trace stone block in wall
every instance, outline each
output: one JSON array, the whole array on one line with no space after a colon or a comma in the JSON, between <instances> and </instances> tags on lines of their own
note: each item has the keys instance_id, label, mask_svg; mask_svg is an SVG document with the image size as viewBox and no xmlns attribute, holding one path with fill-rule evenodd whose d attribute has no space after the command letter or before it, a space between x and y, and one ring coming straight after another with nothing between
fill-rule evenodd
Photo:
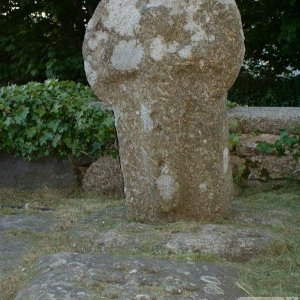
<instances>
[{"instance_id":1,"label":"stone block in wall","mask_svg":"<svg viewBox=\"0 0 300 300\"><path fill-rule=\"evenodd\" d=\"M77 187L77 177L69 160L61 160L53 157L45 158L30 162L23 159L6 154L0 154L0 188L7 188L29 190L39 189L47 187L47 188L71 190Z\"/></svg>"},{"instance_id":2,"label":"stone block in wall","mask_svg":"<svg viewBox=\"0 0 300 300\"><path fill-rule=\"evenodd\" d=\"M232 154L231 157L231 162L233 171L233 175L237 178L246 179L249 181L259 181L266 182L270 180L283 180L289 178L300 180L300 161L296 159L291 156L281 156L281 157L274 155L260 155L249 157L239 157L238 155Z\"/></svg>"},{"instance_id":3,"label":"stone block in wall","mask_svg":"<svg viewBox=\"0 0 300 300\"><path fill-rule=\"evenodd\" d=\"M241 134L240 138L240 142L239 144L236 148L236 152L238 155L247 156L251 156L260 155L260 151L256 148L260 142L266 142L272 144L274 144L279 137L278 135L272 134L259 134L254 136L250 134Z\"/></svg>"},{"instance_id":4,"label":"stone block in wall","mask_svg":"<svg viewBox=\"0 0 300 300\"><path fill-rule=\"evenodd\" d=\"M300 125L300 108L294 107L237 107L229 111L229 117L230 121L236 123L233 129L243 133L250 133L255 132L273 134L277 134L282 129L286 129L289 133L293 133L295 134L299 133Z\"/></svg>"},{"instance_id":5,"label":"stone block in wall","mask_svg":"<svg viewBox=\"0 0 300 300\"><path fill-rule=\"evenodd\" d=\"M299 160L297 160L291 156L283 156L279 157L274 155L269 155L267 156L263 156L253 157L252 160L255 161L261 161L259 165L262 171L265 170L269 173L265 175L270 177L268 179L277 180L289 178L293 178L296 179L295 177L296 173L295 173L298 163L299 165ZM252 173L254 178L259 178L259 177L261 173L253 171Z\"/></svg>"},{"instance_id":6,"label":"stone block in wall","mask_svg":"<svg viewBox=\"0 0 300 300\"><path fill-rule=\"evenodd\" d=\"M110 156L104 156L99 158L96 162L92 163L83 177L82 186L85 191L88 192L112 195L117 196L123 196L123 178L119 160L115 159Z\"/></svg>"}]
</instances>

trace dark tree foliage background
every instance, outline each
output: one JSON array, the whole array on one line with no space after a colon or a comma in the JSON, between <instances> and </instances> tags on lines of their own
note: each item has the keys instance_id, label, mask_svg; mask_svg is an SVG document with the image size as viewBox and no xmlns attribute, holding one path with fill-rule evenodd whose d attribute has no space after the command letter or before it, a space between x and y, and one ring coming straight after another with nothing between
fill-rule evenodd
<instances>
[{"instance_id":1,"label":"dark tree foliage background","mask_svg":"<svg viewBox=\"0 0 300 300\"><path fill-rule=\"evenodd\" d=\"M85 30L85 26L100 0L0 0L0 85L5 85L13 83L25 83L29 81L42 81L48 78L56 78L64 80L72 80L86 83L83 67L81 48ZM241 12L246 40L246 56L245 65L237 81L229 94L229 99L242 104L259 105L300 106L300 76L295 76L294 70L300 70L300 0L236 0Z\"/></svg>"},{"instance_id":2,"label":"dark tree foliage background","mask_svg":"<svg viewBox=\"0 0 300 300\"><path fill-rule=\"evenodd\" d=\"M246 52L245 65L241 71L240 75L234 86L229 93L230 100L243 104L265 106L300 106L300 75L296 76L295 71L300 70L300 0L236 0L241 13L245 37Z\"/></svg>"},{"instance_id":3,"label":"dark tree foliage background","mask_svg":"<svg viewBox=\"0 0 300 300\"><path fill-rule=\"evenodd\" d=\"M48 78L52 78L65 79L85 82L85 78L81 50L85 29L85 24L92 15L94 10L99 2L98 0L5 0L0 0L0 85L12 83L25 83L29 81L42 81Z\"/></svg>"}]
</instances>

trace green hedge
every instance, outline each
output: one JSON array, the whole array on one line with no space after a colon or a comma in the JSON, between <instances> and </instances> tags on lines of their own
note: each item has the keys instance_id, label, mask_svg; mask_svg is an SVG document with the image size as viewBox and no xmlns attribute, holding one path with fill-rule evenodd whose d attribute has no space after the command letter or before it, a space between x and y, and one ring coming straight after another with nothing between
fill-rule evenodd
<instances>
[{"instance_id":1,"label":"green hedge","mask_svg":"<svg viewBox=\"0 0 300 300\"><path fill-rule=\"evenodd\" d=\"M106 152L115 152L116 150L114 146L116 138L113 115L111 112L103 111L100 106L93 103L98 100L91 90L91 89L81 84L75 83L71 81L64 81L48 80L43 83L31 82L25 85L21 86L14 85L0 88L0 152L11 153L24 158L31 160L54 155L62 158L67 157L77 157L84 153L91 156L98 156Z\"/></svg>"}]
</instances>

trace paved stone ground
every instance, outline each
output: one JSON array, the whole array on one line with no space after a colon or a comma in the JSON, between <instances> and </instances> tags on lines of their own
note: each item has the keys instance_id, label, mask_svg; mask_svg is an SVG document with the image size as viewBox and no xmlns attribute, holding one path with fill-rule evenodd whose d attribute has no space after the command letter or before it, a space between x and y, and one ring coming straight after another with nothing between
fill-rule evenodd
<instances>
[{"instance_id":1,"label":"paved stone ground","mask_svg":"<svg viewBox=\"0 0 300 300\"><path fill-rule=\"evenodd\" d=\"M167 260L146 259L122 257L96 256L84 255L73 253L63 253L44 257L39 260L35 269L35 274L28 286L19 292L14 300L29 299L106 299L139 300L169 300L184 299L205 300L237 299L244 294L235 284L235 276L231 268L220 265L208 263L182 262Z\"/></svg>"},{"instance_id":2,"label":"paved stone ground","mask_svg":"<svg viewBox=\"0 0 300 300\"><path fill-rule=\"evenodd\" d=\"M73 227L72 234L75 237L86 238L94 240L104 253L116 252L120 249L126 250L145 251L164 251L175 254L189 254L194 253L206 255L212 254L236 261L247 260L257 253L261 252L277 238L266 226L257 228L252 225L267 225L282 224L282 220L285 215L271 215L268 217L259 215L255 212L246 211L242 214L236 212L232 219L240 223L240 225L220 224L203 224L195 222L186 224L183 222L174 227L170 227L162 225L152 225L137 223L128 223L124 217L124 208L120 207L116 208L110 208L103 211L95 213L88 217L81 220L81 222Z\"/></svg>"},{"instance_id":3,"label":"paved stone ground","mask_svg":"<svg viewBox=\"0 0 300 300\"><path fill-rule=\"evenodd\" d=\"M185 262L176 262L169 260L144 259L138 258L139 253L162 253L180 255L200 254L221 256L234 261L246 260L265 250L277 237L271 230L271 226L281 226L289 215L283 211L272 211L266 215L239 207L235 208L232 218L223 224L209 224L193 222L180 222L173 224L150 225L126 221L123 205L113 205L106 208L97 210L88 216L83 214L64 232L71 243L86 243L94 246L87 252L92 255L71 253L60 253L40 258L33 270L33 278L18 294L15 299L127 299L145 300L158 299L164 300L189 299L225 299L237 299L241 292L235 285L235 274L228 266L222 265ZM22 257L33 249L35 235L46 235L61 230L61 219L57 216L55 211L31 213L25 210L16 215L0 215L0 279L4 279L20 262Z\"/></svg>"}]
</instances>

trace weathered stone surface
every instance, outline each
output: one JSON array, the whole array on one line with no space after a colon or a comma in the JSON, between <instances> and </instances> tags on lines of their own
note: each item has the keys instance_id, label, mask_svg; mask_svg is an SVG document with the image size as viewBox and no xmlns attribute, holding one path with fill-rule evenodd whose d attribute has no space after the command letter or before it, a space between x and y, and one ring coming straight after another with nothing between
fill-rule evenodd
<instances>
[{"instance_id":1,"label":"weathered stone surface","mask_svg":"<svg viewBox=\"0 0 300 300\"><path fill-rule=\"evenodd\" d=\"M115 159L110 156L106 156L99 158L96 162L92 163L83 178L82 186L85 191L119 196L123 196L123 178L120 166L119 160Z\"/></svg>"},{"instance_id":2,"label":"weathered stone surface","mask_svg":"<svg viewBox=\"0 0 300 300\"><path fill-rule=\"evenodd\" d=\"M295 158L292 154L287 151L285 156L271 155L264 155L256 148L260 142L266 142L270 144L274 144L278 140L279 136L274 134L257 134L259 135L242 134L240 137L240 142L233 153L231 155L230 160L234 176L240 179L243 179L246 185L258 184L262 182L269 182L273 184L282 184L284 180L288 178L296 180L300 180L300 160Z\"/></svg>"},{"instance_id":3,"label":"weathered stone surface","mask_svg":"<svg viewBox=\"0 0 300 300\"><path fill-rule=\"evenodd\" d=\"M239 144L236 148L236 152L238 155L245 156L255 156L261 154L261 153L257 148L258 144L261 142L266 142L270 144L274 144L279 137L278 135L270 134L259 134L254 136L249 134L241 134L240 138L240 142Z\"/></svg>"},{"instance_id":4,"label":"weathered stone surface","mask_svg":"<svg viewBox=\"0 0 300 300\"><path fill-rule=\"evenodd\" d=\"M285 226L283 225L287 223L287 221L291 216L291 215L288 211L282 210L269 210L267 214L263 214L256 212L255 213L252 211L244 207L239 207L234 209L234 213L232 217L235 222L245 223L246 224L250 224L258 226L262 225L273 226Z\"/></svg>"},{"instance_id":5,"label":"weathered stone surface","mask_svg":"<svg viewBox=\"0 0 300 300\"><path fill-rule=\"evenodd\" d=\"M11 155L1 154L0 157L0 188L9 188L30 190L31 189L39 189L47 187L57 189L74 189L77 185L77 178L71 164L68 160L61 160L54 158L43 158L36 161L29 162L21 158L16 158Z\"/></svg>"},{"instance_id":6,"label":"weathered stone surface","mask_svg":"<svg viewBox=\"0 0 300 300\"><path fill-rule=\"evenodd\" d=\"M258 166L251 168L251 175L250 175L253 180L259 180L276 179L274 180L290 178L295 172L298 161L292 157L288 156L284 156L280 157L272 155L263 157L264 156L253 157L252 160L255 166L255 162Z\"/></svg>"},{"instance_id":7,"label":"weathered stone surface","mask_svg":"<svg viewBox=\"0 0 300 300\"><path fill-rule=\"evenodd\" d=\"M0 280L4 279L9 272L18 265L21 258L31 247L31 242L30 238L26 237L14 236L2 236L2 233L0 236Z\"/></svg>"},{"instance_id":8,"label":"weathered stone surface","mask_svg":"<svg viewBox=\"0 0 300 300\"><path fill-rule=\"evenodd\" d=\"M119 142L121 163L124 178L127 212L128 218L150 221L169 218L213 218L226 215L229 210L232 191L232 182L231 169L228 163L228 132L226 102L226 94L238 75L244 54L243 34L239 11L234 0L173 1L149 0L105 0L101 1L87 27L83 49L87 78L97 96L113 108L115 115Z\"/></svg>"},{"instance_id":9,"label":"weathered stone surface","mask_svg":"<svg viewBox=\"0 0 300 300\"><path fill-rule=\"evenodd\" d=\"M16 295L15 300L28 299L92 299L94 298L140 300L187 299L202 300L200 299L215 300L228 299L235 300L245 294L235 285L235 275L231 268L224 266L210 263L180 262L168 260L164 260L102 256L93 256L74 253L59 253L39 259L35 268L35 275L29 284Z\"/></svg>"},{"instance_id":10,"label":"weathered stone surface","mask_svg":"<svg viewBox=\"0 0 300 300\"><path fill-rule=\"evenodd\" d=\"M300 162L296 159L291 156L282 156L280 157L276 155L260 155L245 157L240 157L236 155L231 155L231 162L233 170L233 174L236 176L240 176L243 178L253 182L254 181L266 182L270 180L277 181L284 180L289 178L297 180L300 180Z\"/></svg>"},{"instance_id":11,"label":"weathered stone surface","mask_svg":"<svg viewBox=\"0 0 300 300\"><path fill-rule=\"evenodd\" d=\"M167 234L162 234L157 231L153 231L153 228L142 228L143 230L136 228L132 228L136 234L126 232L126 226L113 229L95 236L97 243L104 252L115 251L119 249L142 250L150 251L153 249L164 251L165 249L171 253L185 255L196 253L203 255L214 255L235 261L248 260L257 254L266 251L267 247L276 239L275 235L271 234L268 230L256 229L244 227L224 225L216 225L208 224L193 230L196 232L183 232Z\"/></svg>"},{"instance_id":12,"label":"weathered stone surface","mask_svg":"<svg viewBox=\"0 0 300 300\"><path fill-rule=\"evenodd\" d=\"M272 134L278 134L281 129L284 129L291 133L297 134L299 130L300 126L300 108L292 107L238 107L229 111L229 116L230 120L235 120L237 123L237 128L243 133L251 133L256 132Z\"/></svg>"},{"instance_id":13,"label":"weathered stone surface","mask_svg":"<svg viewBox=\"0 0 300 300\"><path fill-rule=\"evenodd\" d=\"M31 215L0 215L0 280L5 278L8 273L15 267L19 264L21 257L27 253L32 247L32 241L31 232L47 232L52 230L54 226L57 222L56 218L44 214L39 216ZM19 230L26 234L24 235L14 235L12 231Z\"/></svg>"},{"instance_id":14,"label":"weathered stone surface","mask_svg":"<svg viewBox=\"0 0 300 300\"><path fill-rule=\"evenodd\" d=\"M44 215L9 215L0 215L0 232L2 232L11 229L16 229L34 231L38 232L49 231L56 224L57 220L56 220L52 217L48 216L44 214Z\"/></svg>"},{"instance_id":15,"label":"weathered stone surface","mask_svg":"<svg viewBox=\"0 0 300 300\"><path fill-rule=\"evenodd\" d=\"M209 224L204 226L194 233L180 233L174 234L170 240L166 243L166 248L173 253L179 254L188 253L213 254L236 260L247 260L254 255L263 251L274 241L274 235L265 230L250 228L235 227L229 225Z\"/></svg>"},{"instance_id":16,"label":"weathered stone surface","mask_svg":"<svg viewBox=\"0 0 300 300\"><path fill-rule=\"evenodd\" d=\"M239 225L234 226L226 224L199 224L195 222L188 223L182 222L173 224L174 228L170 229L162 227L168 225L163 225L158 227L152 224L131 223L127 223L123 216L117 217L111 210L110 215L116 217L114 225L101 215L95 215L81 223L80 228L74 228L72 235L81 238L88 238L96 242L98 248L104 253L111 253L122 251L138 252L143 251L149 252L156 251L167 251L171 253L187 255L194 253L205 255L211 254L229 259L234 261L249 260L255 255L266 250L270 244L278 238L267 229L263 228L256 228ZM244 215L245 209L241 210L236 209L231 219L240 223L255 225L280 225L285 220L283 216L279 215L261 216L248 211ZM103 224L104 228L96 224ZM87 226L82 225L86 223Z\"/></svg>"}]
</instances>

